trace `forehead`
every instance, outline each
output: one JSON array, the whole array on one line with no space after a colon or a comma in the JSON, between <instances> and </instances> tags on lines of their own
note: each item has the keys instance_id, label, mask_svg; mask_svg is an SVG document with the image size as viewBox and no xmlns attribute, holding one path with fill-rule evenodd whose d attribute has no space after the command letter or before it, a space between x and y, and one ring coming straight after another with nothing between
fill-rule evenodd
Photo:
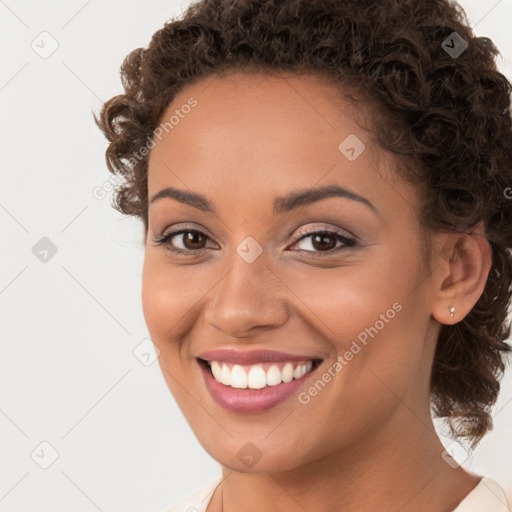
<instances>
[{"instance_id":1,"label":"forehead","mask_svg":"<svg viewBox=\"0 0 512 512\"><path fill-rule=\"evenodd\" d=\"M229 187L240 196L276 192L272 196L297 188L309 187L327 182L337 182L367 196L372 196L377 181L384 180L393 187L400 186L394 174L385 169L393 164L392 159L374 141L372 135L355 121L362 119L362 113L344 97L340 90L321 76L313 75L268 75L260 73L231 73L223 76L209 77L187 86L176 96L162 117L162 124L174 117L173 125L163 132L150 153L148 184L150 197L163 187L189 188L208 196L214 196Z\"/></svg>"},{"instance_id":2,"label":"forehead","mask_svg":"<svg viewBox=\"0 0 512 512\"><path fill-rule=\"evenodd\" d=\"M291 138L298 133L309 132L311 140L317 139L313 135L342 130L362 131L353 118L355 116L361 117L361 112L344 97L340 89L319 75L310 74L298 75L290 74L270 75L259 72L232 72L222 75L205 78L183 88L172 101L162 119L163 122L186 107L187 101L193 98L196 104L187 115L179 117L184 121L186 116L192 120L173 128L172 135L182 136L191 135L186 126L192 124L195 135L203 139L207 138L213 125L217 133L224 130L229 131L235 124L246 129L240 134L240 139L257 130L260 143L267 133L273 136L280 131L282 139ZM196 117L201 117L200 122L204 127L193 122ZM246 146L251 141L246 140Z\"/></svg>"}]
</instances>

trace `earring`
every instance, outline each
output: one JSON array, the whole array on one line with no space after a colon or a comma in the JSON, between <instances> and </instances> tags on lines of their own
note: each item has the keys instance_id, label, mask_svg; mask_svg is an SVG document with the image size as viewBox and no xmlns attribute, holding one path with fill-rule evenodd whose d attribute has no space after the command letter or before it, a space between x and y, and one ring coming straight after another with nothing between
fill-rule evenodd
<instances>
[{"instance_id":1,"label":"earring","mask_svg":"<svg viewBox=\"0 0 512 512\"><path fill-rule=\"evenodd\" d=\"M449 309L452 320L453 319L455 311L455 308L452 306L450 306Z\"/></svg>"}]
</instances>

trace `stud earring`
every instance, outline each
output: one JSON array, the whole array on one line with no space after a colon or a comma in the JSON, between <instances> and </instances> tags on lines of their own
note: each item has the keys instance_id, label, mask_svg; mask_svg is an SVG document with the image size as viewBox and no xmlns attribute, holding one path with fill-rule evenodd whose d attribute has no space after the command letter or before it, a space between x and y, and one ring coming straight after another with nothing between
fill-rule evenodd
<instances>
[{"instance_id":1,"label":"stud earring","mask_svg":"<svg viewBox=\"0 0 512 512\"><path fill-rule=\"evenodd\" d=\"M450 306L449 309L452 320L453 319L455 311L455 308L452 306Z\"/></svg>"}]
</instances>

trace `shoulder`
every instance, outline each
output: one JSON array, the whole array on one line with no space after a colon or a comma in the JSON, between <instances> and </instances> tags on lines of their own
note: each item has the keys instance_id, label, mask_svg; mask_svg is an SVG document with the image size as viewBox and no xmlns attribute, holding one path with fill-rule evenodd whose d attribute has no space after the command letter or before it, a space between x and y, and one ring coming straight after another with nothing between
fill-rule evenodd
<instances>
[{"instance_id":1,"label":"shoulder","mask_svg":"<svg viewBox=\"0 0 512 512\"><path fill-rule=\"evenodd\" d=\"M162 512L205 512L215 489L220 484L222 477L217 477L217 478L209 482L198 490L181 500L169 508L161 511Z\"/></svg>"},{"instance_id":2,"label":"shoulder","mask_svg":"<svg viewBox=\"0 0 512 512\"><path fill-rule=\"evenodd\" d=\"M505 493L502 487L495 481L488 477L483 477L475 488L464 498L453 512L509 512L509 507Z\"/></svg>"}]
</instances>

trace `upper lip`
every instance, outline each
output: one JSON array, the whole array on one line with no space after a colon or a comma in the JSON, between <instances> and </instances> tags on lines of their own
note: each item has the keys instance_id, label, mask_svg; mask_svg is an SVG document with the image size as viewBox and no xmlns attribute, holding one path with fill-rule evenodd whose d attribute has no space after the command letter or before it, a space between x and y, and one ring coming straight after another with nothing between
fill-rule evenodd
<instances>
[{"instance_id":1,"label":"upper lip","mask_svg":"<svg viewBox=\"0 0 512 512\"><path fill-rule=\"evenodd\" d=\"M321 358L304 355L300 355L265 349L241 350L225 348L227 349L216 349L207 351L202 353L197 357L204 360L211 361L211 360L235 364L255 364L265 362L294 361L307 361Z\"/></svg>"}]
</instances>

